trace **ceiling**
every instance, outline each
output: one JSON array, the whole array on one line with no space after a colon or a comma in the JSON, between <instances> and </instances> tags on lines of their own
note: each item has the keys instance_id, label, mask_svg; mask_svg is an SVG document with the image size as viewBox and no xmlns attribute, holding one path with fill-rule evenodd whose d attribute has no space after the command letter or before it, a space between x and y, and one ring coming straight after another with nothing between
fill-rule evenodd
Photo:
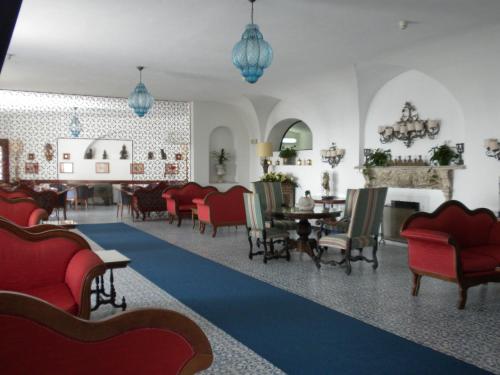
<instances>
[{"instance_id":1,"label":"ceiling","mask_svg":"<svg viewBox=\"0 0 500 375\"><path fill-rule=\"evenodd\" d=\"M144 81L155 98L177 100L224 99L244 95L276 95L299 82L349 64L359 62L430 39L500 22L500 0L257 0L255 4L255 21L273 47L275 55L274 62L257 84L251 85L243 81L231 61L231 51L249 20L249 3L245 0L217 0L213 1L189 0L24 0L9 51L14 57L6 60L0 80L0 89L10 89L123 97L127 97L138 79L136 65L145 65ZM398 21L404 19L413 22L405 32L398 29Z\"/></svg>"}]
</instances>

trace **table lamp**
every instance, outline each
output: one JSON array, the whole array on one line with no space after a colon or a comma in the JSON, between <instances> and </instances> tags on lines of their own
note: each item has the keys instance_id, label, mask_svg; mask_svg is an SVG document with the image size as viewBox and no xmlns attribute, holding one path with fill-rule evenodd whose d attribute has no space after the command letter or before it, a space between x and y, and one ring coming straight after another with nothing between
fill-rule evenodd
<instances>
[{"instance_id":1,"label":"table lamp","mask_svg":"<svg viewBox=\"0 0 500 375\"><path fill-rule=\"evenodd\" d=\"M268 157L270 157L273 155L272 144L271 142L260 142L262 143L257 143L257 146L256 150L257 156L261 158L261 164L263 168L264 173L266 174L268 173L269 163Z\"/></svg>"}]
</instances>

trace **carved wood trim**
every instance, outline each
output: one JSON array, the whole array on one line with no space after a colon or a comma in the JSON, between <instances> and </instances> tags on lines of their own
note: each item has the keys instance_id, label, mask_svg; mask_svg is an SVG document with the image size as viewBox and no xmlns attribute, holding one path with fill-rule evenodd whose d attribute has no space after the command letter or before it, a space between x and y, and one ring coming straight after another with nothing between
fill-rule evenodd
<instances>
[{"instance_id":1,"label":"carved wood trim","mask_svg":"<svg viewBox=\"0 0 500 375\"><path fill-rule=\"evenodd\" d=\"M2 181L7 183L10 181L9 154L9 144L8 139L1 139L0 142L0 147L2 150L2 158L1 162L2 174L3 178Z\"/></svg>"}]
</instances>

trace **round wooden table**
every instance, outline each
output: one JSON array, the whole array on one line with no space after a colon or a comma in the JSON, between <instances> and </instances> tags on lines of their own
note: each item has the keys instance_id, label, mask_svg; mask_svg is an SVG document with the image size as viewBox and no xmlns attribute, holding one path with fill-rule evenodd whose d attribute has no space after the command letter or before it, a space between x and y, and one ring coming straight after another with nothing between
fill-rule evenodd
<instances>
[{"instance_id":1,"label":"round wooden table","mask_svg":"<svg viewBox=\"0 0 500 375\"><path fill-rule=\"evenodd\" d=\"M295 241L295 248L299 251L307 253L313 260L318 268L320 268L319 259L314 252L314 250L317 246L317 240L309 237L312 231L312 228L309 220L333 218L340 216L341 211L322 207L316 207L312 210L300 210L297 208L284 209L274 212L273 213L273 217L281 219L292 220L299 220L296 231L299 237L297 241Z\"/></svg>"}]
</instances>

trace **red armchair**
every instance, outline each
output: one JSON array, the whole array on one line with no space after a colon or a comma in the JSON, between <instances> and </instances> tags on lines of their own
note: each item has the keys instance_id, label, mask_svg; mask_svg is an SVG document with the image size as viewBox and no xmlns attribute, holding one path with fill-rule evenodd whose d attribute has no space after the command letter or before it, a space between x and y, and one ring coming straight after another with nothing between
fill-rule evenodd
<instances>
[{"instance_id":1,"label":"red armchair","mask_svg":"<svg viewBox=\"0 0 500 375\"><path fill-rule=\"evenodd\" d=\"M0 292L0 355L1 371L2 375L27 374L50 375L63 373L76 375L99 374L115 375L132 374L165 375L179 374L184 375L193 374L209 367L214 359L209 341L201 329L192 321L179 313L167 310L149 309L127 312L99 321L88 321L76 318L39 299L18 293Z\"/></svg>"},{"instance_id":2,"label":"red armchair","mask_svg":"<svg viewBox=\"0 0 500 375\"><path fill-rule=\"evenodd\" d=\"M192 209L197 207L193 200L197 198L205 198L206 195L212 192L218 192L217 188L210 186L204 187L194 182L190 182L182 186L169 189L162 195L166 202L166 207L169 214L169 222L173 223L174 219L177 219L177 225L180 226L183 217L190 217L192 213Z\"/></svg>"},{"instance_id":3,"label":"red armchair","mask_svg":"<svg viewBox=\"0 0 500 375\"><path fill-rule=\"evenodd\" d=\"M0 216L9 220L20 226L27 227L39 224L43 220L48 220L48 213L43 209L39 207L37 203L32 198L25 198L7 199L0 196Z\"/></svg>"},{"instance_id":4,"label":"red armchair","mask_svg":"<svg viewBox=\"0 0 500 375\"><path fill-rule=\"evenodd\" d=\"M7 198L5 199L25 198L29 198L30 196L26 192L14 189L5 189L0 187L0 197Z\"/></svg>"},{"instance_id":5,"label":"red armchair","mask_svg":"<svg viewBox=\"0 0 500 375\"><path fill-rule=\"evenodd\" d=\"M483 283L500 281L500 223L491 210L482 208L471 211L460 202L451 200L444 203L432 213L417 213L409 217L403 225L401 235L408 240L409 266L413 274L413 287L412 294L416 296L419 290L421 277L425 275L457 283L460 290L460 297L458 308L463 309L466 303L468 288Z\"/></svg>"},{"instance_id":6,"label":"red armchair","mask_svg":"<svg viewBox=\"0 0 500 375\"><path fill-rule=\"evenodd\" d=\"M243 195L245 193L250 193L251 191L240 185L231 187L227 192L213 192L208 194L204 199L197 198L192 201L197 205L198 215L198 219L200 222L200 232L204 233L206 225L209 224L213 227L212 237L216 237L217 227L230 226L246 225L246 216Z\"/></svg>"},{"instance_id":7,"label":"red armchair","mask_svg":"<svg viewBox=\"0 0 500 375\"><path fill-rule=\"evenodd\" d=\"M56 306L69 313L87 319L90 315L90 298L91 284L95 277L104 273L105 269L103 262L91 249L86 240L77 234L63 229L54 229L37 233L36 231L26 230L8 221L0 220L0 285L0 290L20 292L40 298Z\"/></svg>"}]
</instances>

